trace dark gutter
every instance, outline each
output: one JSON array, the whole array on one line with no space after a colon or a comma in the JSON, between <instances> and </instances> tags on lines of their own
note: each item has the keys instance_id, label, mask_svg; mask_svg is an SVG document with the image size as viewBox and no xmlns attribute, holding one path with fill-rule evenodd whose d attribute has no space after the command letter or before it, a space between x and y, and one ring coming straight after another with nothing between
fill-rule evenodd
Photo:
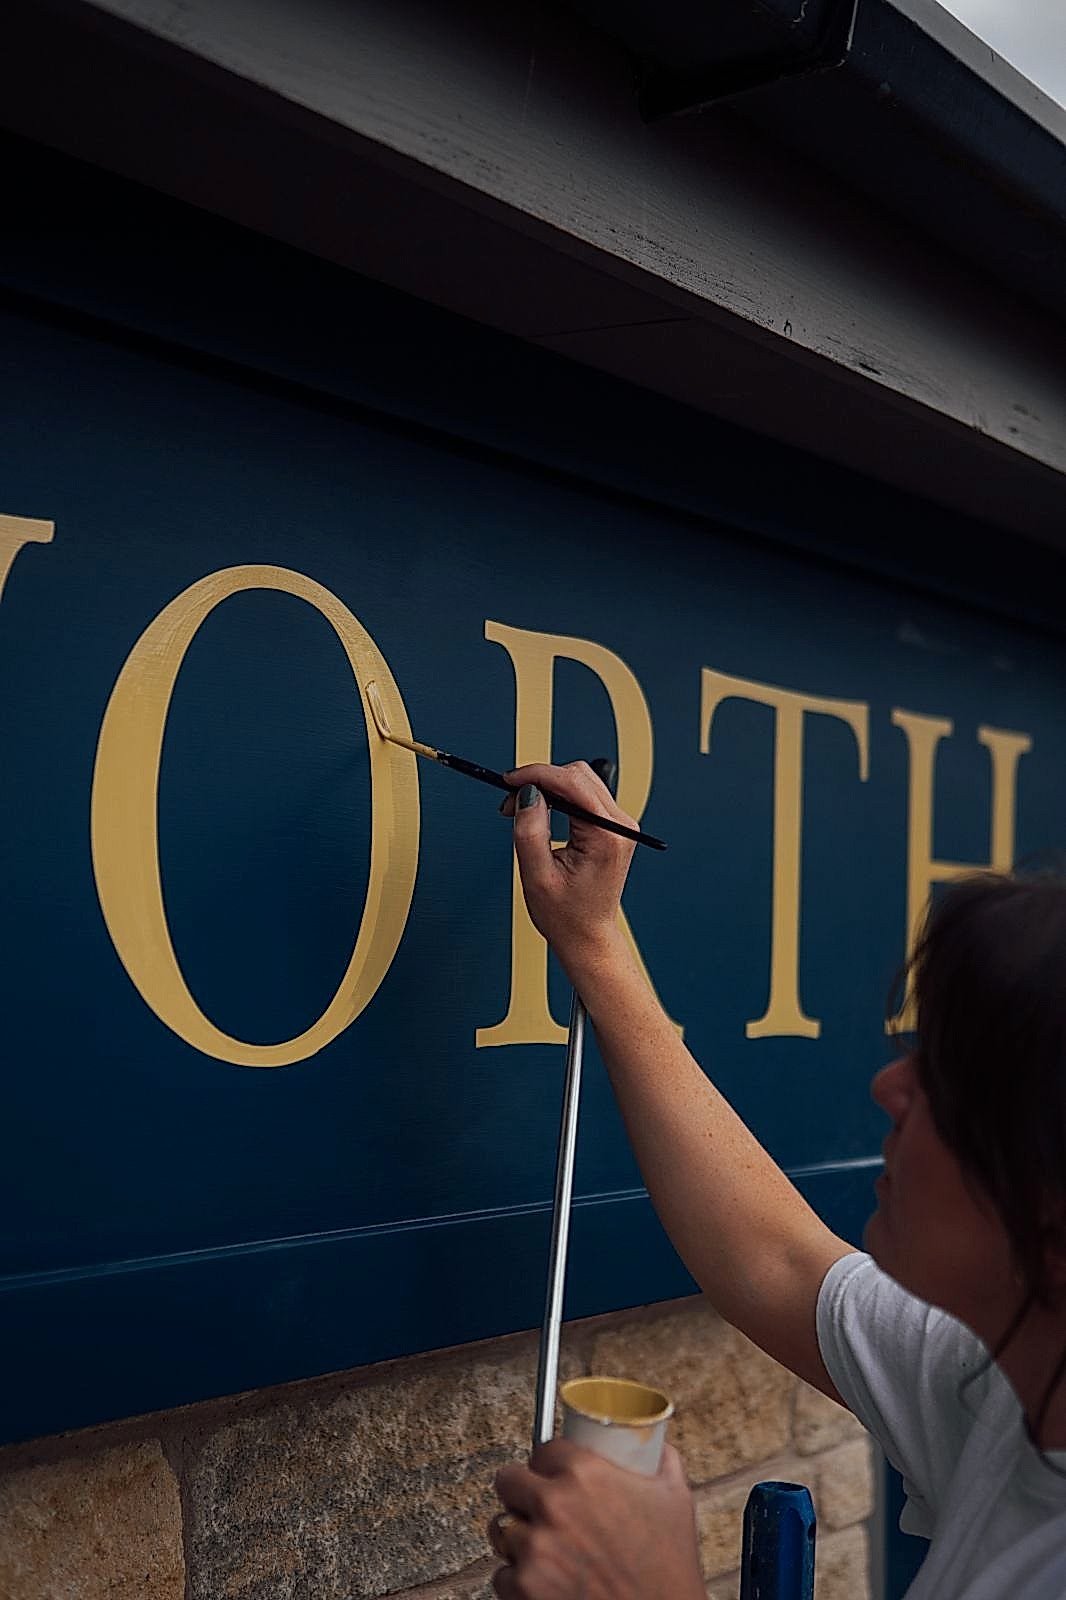
<instances>
[{"instance_id":1,"label":"dark gutter","mask_svg":"<svg viewBox=\"0 0 1066 1600\"><path fill-rule=\"evenodd\" d=\"M1066 315L1066 113L933 0L722 0L710 5L690 0L571 1L572 7L627 46L638 62L641 113L649 120L728 108L804 153L900 217L1057 317Z\"/></svg>"},{"instance_id":2,"label":"dark gutter","mask_svg":"<svg viewBox=\"0 0 1066 1600\"><path fill-rule=\"evenodd\" d=\"M573 7L603 30L626 43L642 60L640 110L648 120L706 107L724 97L777 79L840 64L845 56L857 0L717 0L667 0L664 5L649 6L646 0L577 0Z\"/></svg>"}]
</instances>

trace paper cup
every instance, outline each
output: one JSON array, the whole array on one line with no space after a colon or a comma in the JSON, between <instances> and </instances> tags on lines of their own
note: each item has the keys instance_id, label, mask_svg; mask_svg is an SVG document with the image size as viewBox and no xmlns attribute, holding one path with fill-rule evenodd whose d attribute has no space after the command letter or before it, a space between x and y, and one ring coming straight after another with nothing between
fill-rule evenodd
<instances>
[{"instance_id":1,"label":"paper cup","mask_svg":"<svg viewBox=\"0 0 1066 1600\"><path fill-rule=\"evenodd\" d=\"M563 1412L563 1436L578 1445L631 1471L645 1475L654 1475L659 1469L665 1437L666 1424L673 1412L673 1405L661 1391L633 1381L608 1377L585 1377L570 1380L561 1385L559 1393Z\"/></svg>"}]
</instances>

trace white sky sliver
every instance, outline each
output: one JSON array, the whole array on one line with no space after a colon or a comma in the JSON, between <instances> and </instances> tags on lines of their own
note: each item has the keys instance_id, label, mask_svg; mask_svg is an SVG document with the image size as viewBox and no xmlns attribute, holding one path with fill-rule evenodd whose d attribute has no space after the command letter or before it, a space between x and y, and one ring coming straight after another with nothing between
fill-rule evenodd
<instances>
[{"instance_id":1,"label":"white sky sliver","mask_svg":"<svg viewBox=\"0 0 1066 1600\"><path fill-rule=\"evenodd\" d=\"M1066 105L1066 0L938 0L941 5L1059 104Z\"/></svg>"}]
</instances>

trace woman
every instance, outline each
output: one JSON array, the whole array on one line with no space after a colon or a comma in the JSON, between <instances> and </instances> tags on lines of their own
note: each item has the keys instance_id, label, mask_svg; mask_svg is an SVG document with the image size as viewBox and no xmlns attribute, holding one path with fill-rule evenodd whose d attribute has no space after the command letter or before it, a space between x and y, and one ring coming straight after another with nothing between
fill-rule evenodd
<instances>
[{"instance_id":1,"label":"woman","mask_svg":"<svg viewBox=\"0 0 1066 1600\"><path fill-rule=\"evenodd\" d=\"M932 1540L908 1600L1064 1600L1066 1587L1066 883L977 874L953 887L932 915L910 972L918 1013L918 1047L875 1075L871 1093L892 1121L863 1255L824 1225L707 1079L675 1034L620 937L616 912L633 847L610 833L574 821L566 849L552 852L542 785L595 811L631 823L590 768L579 762L566 768L526 767L508 775L522 790L509 805L527 906L588 1007L628 1132L658 1214L690 1271L721 1315L800 1377L854 1411L903 1473L908 1499L901 1525ZM508 1514L494 1520L493 1543L506 1562L493 1581L503 1600L703 1600L690 1495L672 1449L656 1479L641 1479L558 1439L497 1474L497 1488Z\"/></svg>"}]
</instances>

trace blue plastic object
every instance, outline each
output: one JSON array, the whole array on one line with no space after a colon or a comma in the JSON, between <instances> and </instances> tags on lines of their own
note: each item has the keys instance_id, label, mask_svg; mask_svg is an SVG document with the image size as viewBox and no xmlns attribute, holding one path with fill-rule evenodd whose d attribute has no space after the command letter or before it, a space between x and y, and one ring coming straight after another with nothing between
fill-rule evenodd
<instances>
[{"instance_id":1,"label":"blue plastic object","mask_svg":"<svg viewBox=\"0 0 1066 1600\"><path fill-rule=\"evenodd\" d=\"M813 1600L814 1590L816 1519L810 1491L804 1486L785 1482L767 1481L755 1485L751 1490L744 1513L742 1570L740 1600Z\"/></svg>"}]
</instances>

